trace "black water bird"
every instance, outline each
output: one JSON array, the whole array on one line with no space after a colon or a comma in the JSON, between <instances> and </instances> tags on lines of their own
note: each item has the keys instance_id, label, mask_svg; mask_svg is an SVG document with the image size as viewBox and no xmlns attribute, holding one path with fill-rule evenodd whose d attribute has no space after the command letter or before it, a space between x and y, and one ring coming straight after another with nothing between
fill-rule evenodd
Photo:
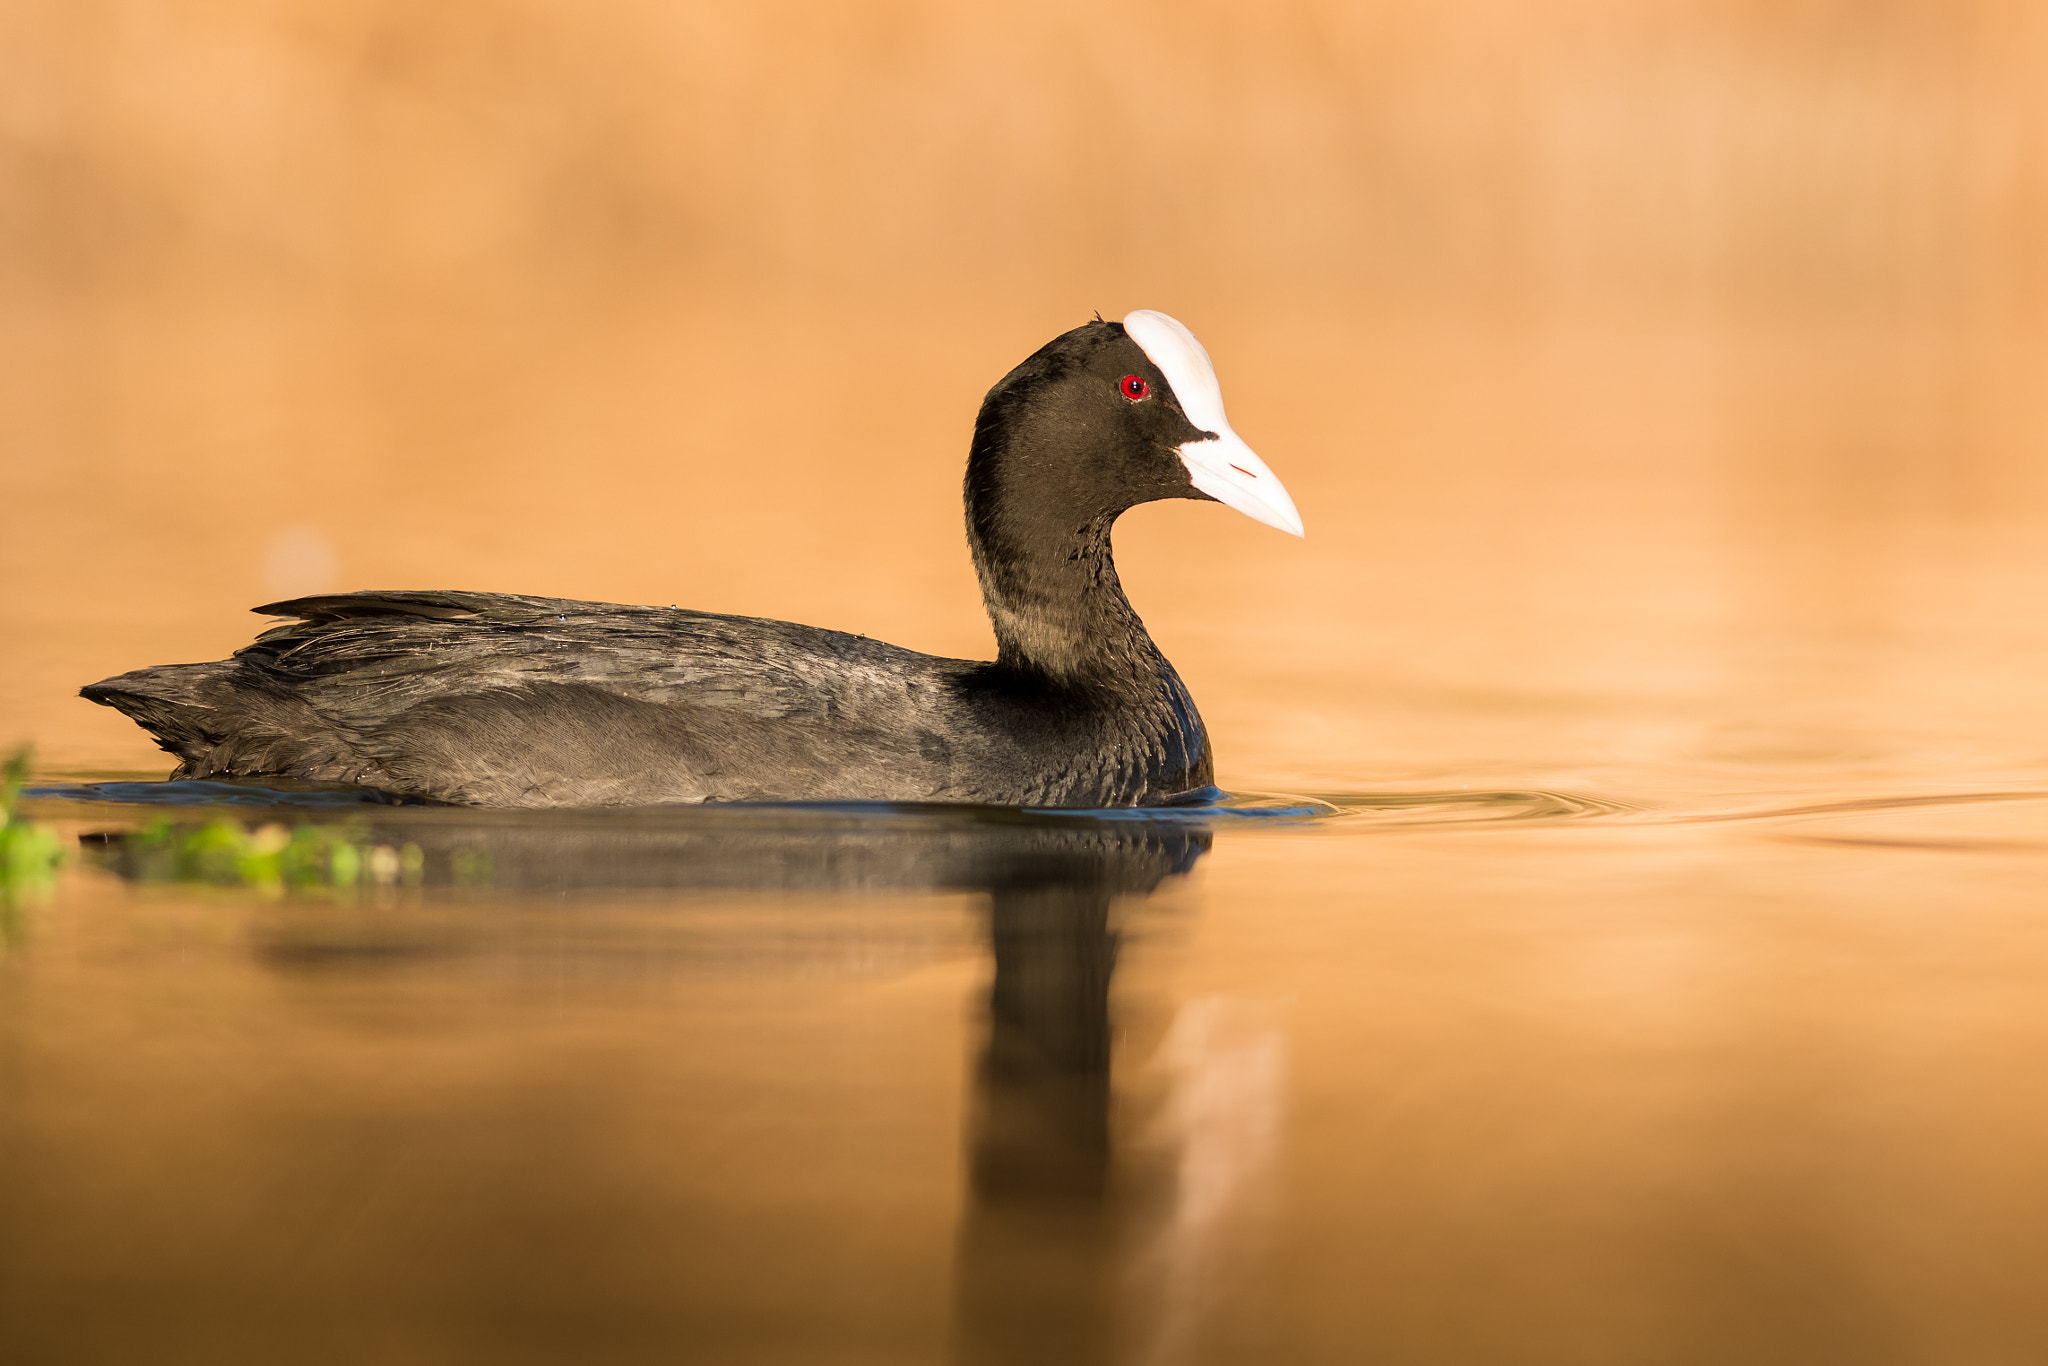
<instances>
[{"instance_id":1,"label":"black water bird","mask_svg":"<svg viewBox=\"0 0 2048 1366\"><path fill-rule=\"evenodd\" d=\"M1111 560L1111 525L1128 507L1165 498L1212 499L1298 536L1303 526L1287 490L1229 426L1212 366L1197 338L1170 316L1147 310L1073 329L1039 349L988 392L977 419L964 482L968 539L1000 650L992 662L938 658L846 633L778 621L660 608L452 591L361 592L300 598L254 609L288 620L225 661L146 668L85 687L81 695L127 714L181 760L175 778L276 777L373 788L402 797L484 806L585 806L740 800L886 800L1093 808L1171 803L1211 784L1212 762L1206 731L1188 692L1127 601Z\"/></svg>"}]
</instances>

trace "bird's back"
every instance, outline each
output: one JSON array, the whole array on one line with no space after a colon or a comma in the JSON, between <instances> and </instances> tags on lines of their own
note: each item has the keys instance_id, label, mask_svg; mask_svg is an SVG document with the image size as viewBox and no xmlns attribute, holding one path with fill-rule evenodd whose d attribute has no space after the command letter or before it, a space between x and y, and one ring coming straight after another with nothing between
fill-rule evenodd
<instances>
[{"instance_id":1,"label":"bird's back","mask_svg":"<svg viewBox=\"0 0 2048 1366\"><path fill-rule=\"evenodd\" d=\"M179 777L274 776L365 786L432 800L491 805L590 805L814 796L909 800L948 799L947 731L958 680L973 667L849 634L775 621L681 610L463 592L373 592L303 598L257 609L295 619L266 631L229 661L145 669L90 685L82 694L129 714L182 759Z\"/></svg>"}]
</instances>

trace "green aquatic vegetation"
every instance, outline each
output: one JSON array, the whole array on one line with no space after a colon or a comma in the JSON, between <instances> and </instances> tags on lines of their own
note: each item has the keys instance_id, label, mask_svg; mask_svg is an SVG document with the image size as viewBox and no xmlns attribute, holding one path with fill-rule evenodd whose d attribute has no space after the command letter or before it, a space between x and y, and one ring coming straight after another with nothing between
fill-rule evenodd
<instances>
[{"instance_id":1,"label":"green aquatic vegetation","mask_svg":"<svg viewBox=\"0 0 2048 1366\"><path fill-rule=\"evenodd\" d=\"M54 873L64 860L64 848L56 832L47 826L30 820L18 811L19 798L28 771L29 751L25 747L14 752L0 772L0 912L19 896L46 894L54 882ZM0 933L5 933L7 926L0 923Z\"/></svg>"},{"instance_id":2,"label":"green aquatic vegetation","mask_svg":"<svg viewBox=\"0 0 2048 1366\"><path fill-rule=\"evenodd\" d=\"M119 841L118 857L124 871L141 881L199 882L274 890L398 885L417 886L422 880L425 859L417 845L393 846L375 843L356 826L301 823L291 828L275 822L249 827L223 815L200 825L181 825L162 817Z\"/></svg>"},{"instance_id":3,"label":"green aquatic vegetation","mask_svg":"<svg viewBox=\"0 0 2048 1366\"><path fill-rule=\"evenodd\" d=\"M489 849L457 849L451 852L449 859L449 870L450 880L456 887L489 887L492 881L493 863Z\"/></svg>"}]
</instances>

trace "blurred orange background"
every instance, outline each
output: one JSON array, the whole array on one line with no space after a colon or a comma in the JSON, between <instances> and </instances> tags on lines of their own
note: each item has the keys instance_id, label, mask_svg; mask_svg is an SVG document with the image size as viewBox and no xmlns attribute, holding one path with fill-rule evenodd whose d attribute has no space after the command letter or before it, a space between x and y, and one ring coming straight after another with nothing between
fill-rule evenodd
<instances>
[{"instance_id":1,"label":"blurred orange background","mask_svg":"<svg viewBox=\"0 0 2048 1366\"><path fill-rule=\"evenodd\" d=\"M935 1359L978 1274L1056 1332L1061 1302L1015 1270L1054 1267L1103 1324L1151 1292L1106 1267L1185 1275L1189 1361L1845 1364L2048 1360L2037 1269L2048 1259L2041 795L2048 766L2048 5L2036 0L1372 0L1075 4L595 0L0 0L0 755L30 739L46 776L166 773L143 733L74 690L115 671L226 655L262 627L250 605L328 588L464 588L685 606L804 620L959 656L992 648L960 527L959 478L979 397L1021 357L1098 311L1166 310L1213 353L1234 424L1294 491L1305 542L1194 501L1135 509L1116 539L1125 587L1203 707L1227 788L1390 797L1326 822L1219 822L1189 890L1116 910L1116 1128L1098 1160L1141 1177L1058 1233L1004 1233L960 1140L998 1102L977 897L858 884L824 898L619 892L271 902L213 887L128 887L81 866L9 959L0 1244L15 1341L116 1343L135 1360L318 1360L663 1360L723 1332L757 1360ZM1606 820L1517 820L1530 788L1647 810ZM1159 1043L1221 1004L1206 1059ZM68 837L126 818L47 800ZM600 817L501 831L575 840ZM1143 1176L1168 1151L1186 1183Z\"/></svg>"},{"instance_id":2,"label":"blurred orange background","mask_svg":"<svg viewBox=\"0 0 2048 1366\"><path fill-rule=\"evenodd\" d=\"M1117 541L1129 592L1205 707L1226 785L1291 787L1462 780L1738 787L1791 771L2000 773L2048 758L2048 464L2048 7L2014 2L1555 3L971 4L289 0L11 0L0 15L0 744L35 739L48 771L161 771L164 763L126 720L73 698L77 685L141 664L219 657L249 639L255 602L322 588L479 588L783 616L967 656L990 648L960 530L958 475L976 402L1013 362L1091 314L1159 307L1189 323L1215 356L1236 426L1290 484L1309 524L1305 544L1192 502L1138 509Z\"/></svg>"}]
</instances>

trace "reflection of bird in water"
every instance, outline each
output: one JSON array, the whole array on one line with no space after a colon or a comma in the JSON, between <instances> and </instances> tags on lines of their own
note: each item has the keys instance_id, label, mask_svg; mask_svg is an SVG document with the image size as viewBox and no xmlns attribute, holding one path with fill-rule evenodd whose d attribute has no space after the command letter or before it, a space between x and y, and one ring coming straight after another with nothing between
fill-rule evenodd
<instances>
[{"instance_id":1,"label":"reflection of bird in water","mask_svg":"<svg viewBox=\"0 0 2048 1366\"><path fill-rule=\"evenodd\" d=\"M1109 987L1118 944L1108 919L1110 897L1083 885L1067 885L996 893L991 926L996 963L986 1047L979 1067L969 1160L971 1191L960 1242L953 1359L960 1366L1024 1366L1028 1363L1171 1362L1185 1360L1236 1257L1249 1196L1256 1196L1275 1149L1284 1055L1281 1036L1258 1004L1208 997L1180 1008L1152 1063L1167 1088L1146 1131L1121 1140L1114 1134Z\"/></svg>"},{"instance_id":2,"label":"reflection of bird in water","mask_svg":"<svg viewBox=\"0 0 2048 1366\"><path fill-rule=\"evenodd\" d=\"M970 1189L959 1249L953 1360L961 1366L1023 1366L1027 1363L1166 1362L1184 1359L1235 1253L1236 1226L1273 1155L1283 1061L1281 1038L1262 1007L1217 997L1191 1002L1178 1011L1150 1066L1167 1088L1144 1132L1120 1140L1113 1129L1111 981L1120 946L1110 915L1116 894L1151 890L1132 877L1139 862L1110 853L1095 870L1070 861L1050 877L1017 879L992 889L990 936L994 957L987 1039L977 1070L969 1156Z\"/></svg>"},{"instance_id":3,"label":"reflection of bird in water","mask_svg":"<svg viewBox=\"0 0 2048 1366\"><path fill-rule=\"evenodd\" d=\"M387 845L410 844L421 849L429 883L460 880L510 891L566 891L611 889L986 890L1000 898L1022 888L1086 885L1108 895L1149 892L1170 875L1186 872L1211 844L1210 831L1196 818L1105 819L994 808L843 808L709 806L551 814L544 818L415 807L369 808L364 837ZM455 869L481 870L458 880Z\"/></svg>"},{"instance_id":4,"label":"reflection of bird in water","mask_svg":"<svg viewBox=\"0 0 2048 1366\"><path fill-rule=\"evenodd\" d=\"M747 936L771 934L776 959L812 953L749 913L745 892L987 890L993 967L986 1040L976 1057L954 1309L954 1357L961 1362L1107 1361L1187 1339L1217 1274L1216 1248L1234 1241L1233 1191L1270 1145L1274 1036L1243 1037L1211 1000L1182 1008L1155 1057L1167 1086L1148 1124L1113 1133L1111 980L1119 949L1111 912L1118 898L1142 898L1204 857L1212 837L1201 817L1109 818L968 808L851 810L713 806L534 815L413 807L366 807L342 828L379 847L411 846L422 865L421 896L455 884L506 892L722 891L712 903L692 896L676 906L719 905L716 935L664 946L659 961L674 969L699 952L720 965L756 951ZM253 927L256 958L278 971L387 970L420 957L465 953L419 917L283 917ZM823 918L842 958L847 934L860 940L859 961L886 960L906 928L900 917L860 915L857 899ZM151 867L110 840L104 856L129 875L148 876Z\"/></svg>"},{"instance_id":5,"label":"reflection of bird in water","mask_svg":"<svg viewBox=\"0 0 2048 1366\"><path fill-rule=\"evenodd\" d=\"M995 959L986 1045L977 1070L969 1156L970 1192L961 1235L956 1296L955 1361L989 1366L1056 1361L1081 1365L1111 1359L1115 1326L1115 1227L1106 1200L1112 1153L1109 989L1117 942L1108 922L1112 890L1081 878L994 890L990 935Z\"/></svg>"},{"instance_id":6,"label":"reflection of bird in water","mask_svg":"<svg viewBox=\"0 0 2048 1366\"><path fill-rule=\"evenodd\" d=\"M1089 808L1167 803L1208 787L1213 769L1205 730L1189 694L1124 597L1111 557L1111 525L1128 507L1165 498L1213 499L1297 535L1302 523L1281 482L1230 428L1207 352L1183 326L1163 314L1139 310L1119 324L1097 320L1051 341L994 386L978 415L965 486L969 541L1000 650L992 663L938 658L848 634L781 622L677 610L462 592L385 592L306 597L257 610L296 620L269 630L229 661L143 669L85 687L82 695L125 712L180 758L179 778L277 775L466 805L559 807L736 800L849 799Z\"/></svg>"}]
</instances>

